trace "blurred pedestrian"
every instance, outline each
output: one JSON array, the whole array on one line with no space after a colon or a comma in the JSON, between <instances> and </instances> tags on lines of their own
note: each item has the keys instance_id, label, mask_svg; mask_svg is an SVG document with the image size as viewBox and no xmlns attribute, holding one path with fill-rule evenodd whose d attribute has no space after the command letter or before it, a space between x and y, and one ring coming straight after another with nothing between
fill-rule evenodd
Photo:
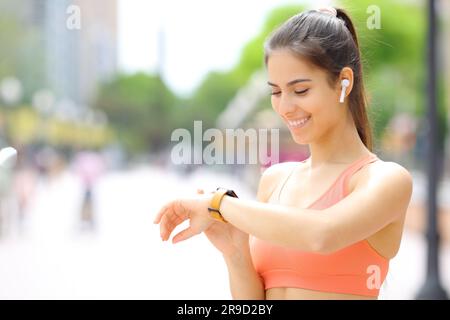
<instances>
[{"instance_id":1,"label":"blurred pedestrian","mask_svg":"<svg viewBox=\"0 0 450 320\"><path fill-rule=\"evenodd\" d=\"M14 174L13 183L13 187L17 220L16 218L17 227L19 234L23 233L27 217L26 218L26 213L29 208L31 201L35 191L37 179L37 173L31 165L26 157L26 153L22 153L18 158L18 163Z\"/></svg>"},{"instance_id":2,"label":"blurred pedestrian","mask_svg":"<svg viewBox=\"0 0 450 320\"><path fill-rule=\"evenodd\" d=\"M94 230L95 226L94 199L94 189L95 185L105 169L105 163L101 154L94 151L82 151L75 155L74 164L74 169L81 181L83 192L81 209L80 220L80 226L82 230Z\"/></svg>"}]
</instances>

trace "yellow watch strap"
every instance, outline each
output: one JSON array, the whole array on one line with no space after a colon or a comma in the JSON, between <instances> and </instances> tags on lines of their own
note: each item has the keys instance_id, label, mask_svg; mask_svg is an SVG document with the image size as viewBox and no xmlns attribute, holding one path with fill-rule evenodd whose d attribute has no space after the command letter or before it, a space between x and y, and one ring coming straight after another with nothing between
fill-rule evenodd
<instances>
[{"instance_id":1,"label":"yellow watch strap","mask_svg":"<svg viewBox=\"0 0 450 320\"><path fill-rule=\"evenodd\" d=\"M219 207L220 209L220 204L223 198L226 194L228 190L224 188L218 188L215 192L211 201L210 206L208 210L210 213L211 217L219 221L226 222L227 222L223 217L220 212Z\"/></svg>"}]
</instances>

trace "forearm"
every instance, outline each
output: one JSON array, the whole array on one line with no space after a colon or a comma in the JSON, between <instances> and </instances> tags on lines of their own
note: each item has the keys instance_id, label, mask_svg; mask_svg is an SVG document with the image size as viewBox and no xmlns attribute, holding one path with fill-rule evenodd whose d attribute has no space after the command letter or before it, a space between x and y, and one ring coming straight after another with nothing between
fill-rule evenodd
<instances>
[{"instance_id":1,"label":"forearm","mask_svg":"<svg viewBox=\"0 0 450 320\"><path fill-rule=\"evenodd\" d=\"M235 254L234 256L224 257L228 270L231 295L234 300L265 300L265 289L262 280L259 276L254 267L249 252Z\"/></svg>"},{"instance_id":2,"label":"forearm","mask_svg":"<svg viewBox=\"0 0 450 320\"><path fill-rule=\"evenodd\" d=\"M238 199L230 197L224 197L221 203L220 209L221 213L227 221L243 231L260 239L288 247L292 247L301 250L319 252L323 248L329 222L326 215L319 213L315 210L302 209L291 207Z\"/></svg>"}]
</instances>

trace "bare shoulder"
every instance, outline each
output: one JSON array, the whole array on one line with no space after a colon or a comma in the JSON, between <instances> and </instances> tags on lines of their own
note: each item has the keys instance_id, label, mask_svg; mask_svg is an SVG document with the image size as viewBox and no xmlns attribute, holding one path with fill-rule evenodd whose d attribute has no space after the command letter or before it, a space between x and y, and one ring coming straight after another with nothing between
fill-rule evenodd
<instances>
[{"instance_id":1,"label":"bare shoulder","mask_svg":"<svg viewBox=\"0 0 450 320\"><path fill-rule=\"evenodd\" d=\"M268 200L278 185L294 168L300 164L299 162L284 162L282 163L275 164L264 170L261 176L258 189L257 196L258 201L265 202Z\"/></svg>"},{"instance_id":2,"label":"bare shoulder","mask_svg":"<svg viewBox=\"0 0 450 320\"><path fill-rule=\"evenodd\" d=\"M350 182L350 190L361 189L370 189L375 188L381 190L385 193L395 193L397 200L402 200L409 202L412 193L413 183L413 179L411 173L401 165L395 162L385 161L380 160L372 163L355 173Z\"/></svg>"},{"instance_id":3,"label":"bare shoulder","mask_svg":"<svg viewBox=\"0 0 450 320\"><path fill-rule=\"evenodd\" d=\"M395 162L388 161L384 161L380 160L375 162L371 164L372 168L371 169L369 165L370 178L378 180L387 180L392 179L392 182L396 184L401 184L398 186L405 186L412 185L412 176L408 170L401 165Z\"/></svg>"}]
</instances>

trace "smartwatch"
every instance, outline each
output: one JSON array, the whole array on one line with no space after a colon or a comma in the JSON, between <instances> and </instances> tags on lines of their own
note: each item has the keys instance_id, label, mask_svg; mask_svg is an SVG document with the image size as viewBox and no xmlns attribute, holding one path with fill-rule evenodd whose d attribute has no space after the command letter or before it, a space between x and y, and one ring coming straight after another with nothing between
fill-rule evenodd
<instances>
[{"instance_id":1,"label":"smartwatch","mask_svg":"<svg viewBox=\"0 0 450 320\"><path fill-rule=\"evenodd\" d=\"M218 187L214 194L209 207L208 208L210 215L210 216L216 220L226 223L228 222L225 220L220 212L220 205L222 200L225 195L233 197L238 198L238 197L234 191L227 189Z\"/></svg>"}]
</instances>

